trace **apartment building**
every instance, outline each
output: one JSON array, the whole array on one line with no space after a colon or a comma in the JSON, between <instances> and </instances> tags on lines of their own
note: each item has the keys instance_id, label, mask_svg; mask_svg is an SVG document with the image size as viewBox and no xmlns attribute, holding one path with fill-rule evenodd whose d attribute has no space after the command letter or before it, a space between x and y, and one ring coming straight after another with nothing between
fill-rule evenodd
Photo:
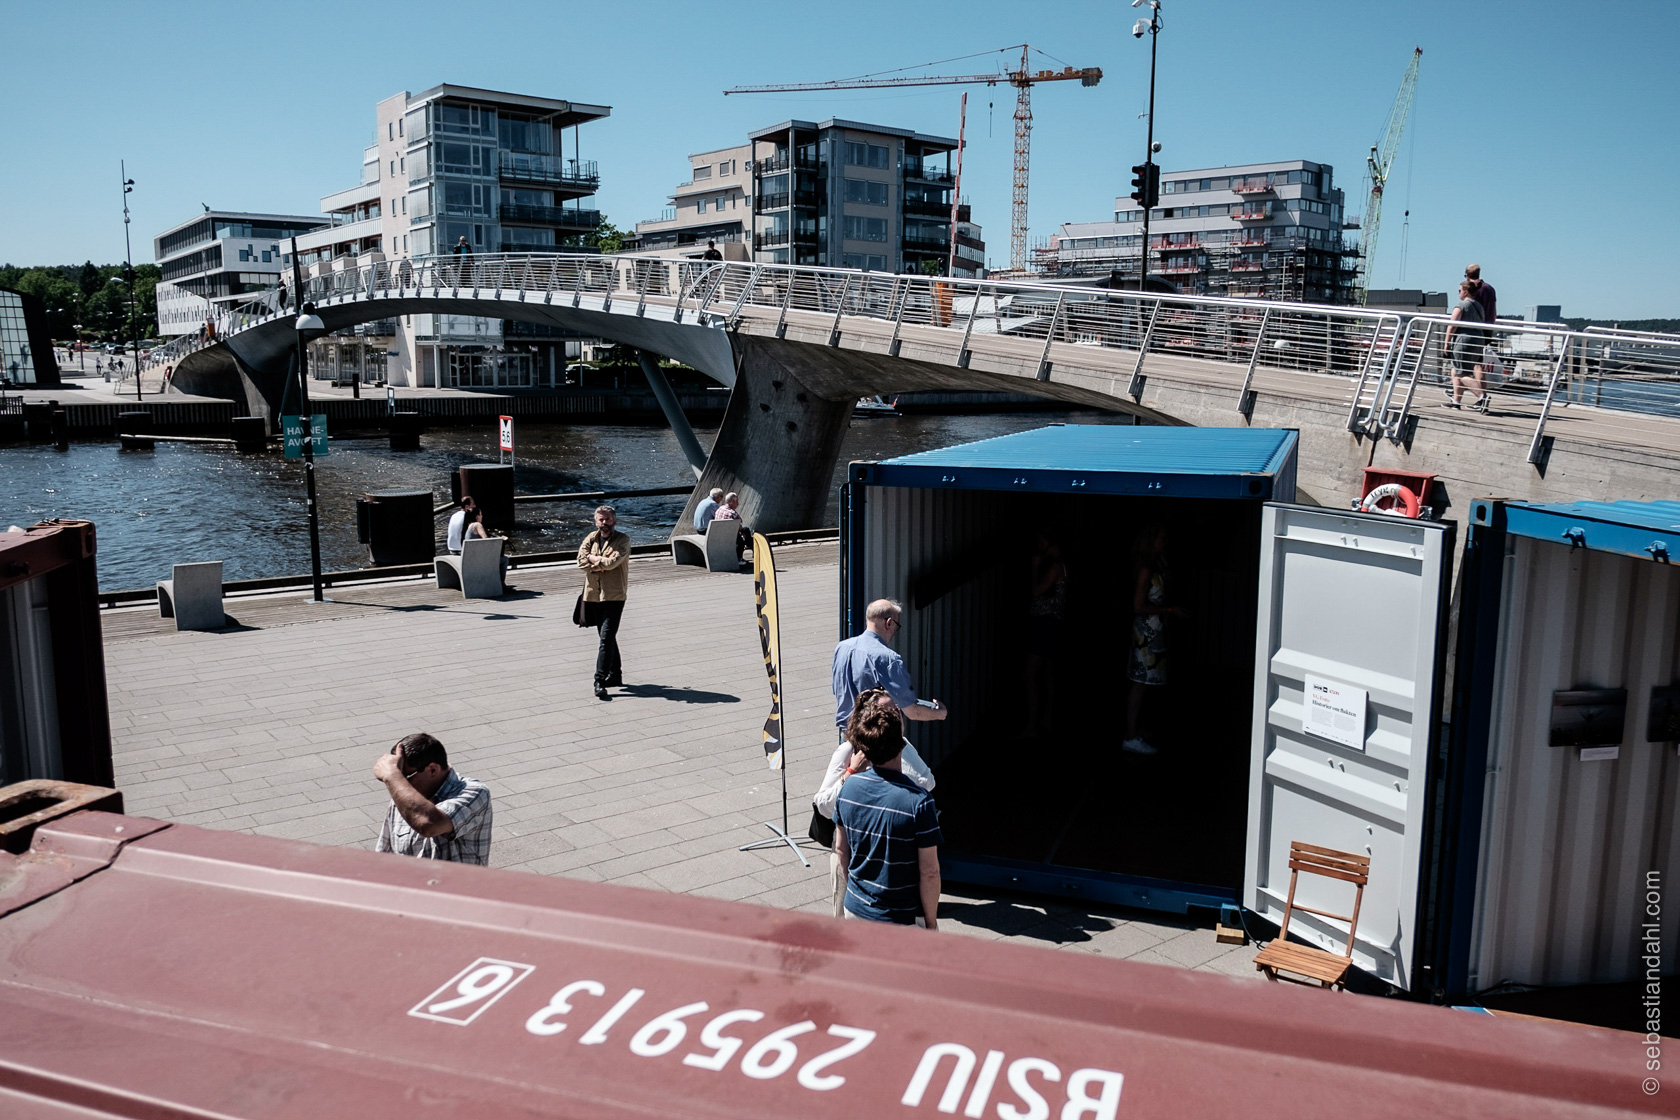
<instances>
[{"instance_id":1,"label":"apartment building","mask_svg":"<svg viewBox=\"0 0 1680 1120\"><path fill-rule=\"evenodd\" d=\"M153 253L162 275L157 288L159 333L163 338L197 332L212 314L212 305L243 302L258 292L274 287L282 267L282 245L291 237L323 225L320 215L281 215L208 209L154 236Z\"/></svg>"},{"instance_id":2,"label":"apartment building","mask_svg":"<svg viewBox=\"0 0 1680 1120\"><path fill-rule=\"evenodd\" d=\"M1149 276L1187 294L1279 299L1336 304L1353 302L1358 248L1344 242L1344 192L1334 185L1332 166L1302 159L1161 173L1161 205L1150 214ZM1113 221L1064 224L1034 261L1041 270L1062 277L1110 274L1123 286L1136 286L1140 266L1143 212L1130 197L1117 199Z\"/></svg>"},{"instance_id":3,"label":"apartment building","mask_svg":"<svg viewBox=\"0 0 1680 1120\"><path fill-rule=\"evenodd\" d=\"M726 260L751 260L753 183L751 144L690 154L690 177L669 195L670 204L658 219L637 222L630 247L635 252L670 257L699 259L711 243Z\"/></svg>"},{"instance_id":4,"label":"apartment building","mask_svg":"<svg viewBox=\"0 0 1680 1120\"><path fill-rule=\"evenodd\" d=\"M671 257L700 258L711 242L726 260L823 265L884 271L920 271L926 266L944 273L951 249L951 154L957 141L892 127L832 119L821 123L789 121L750 133L747 144L690 154L690 178L674 190L660 219L638 222L628 251ZM986 245L965 203L958 211L956 275L975 276L984 272Z\"/></svg>"},{"instance_id":5,"label":"apartment building","mask_svg":"<svg viewBox=\"0 0 1680 1120\"><path fill-rule=\"evenodd\" d=\"M448 253L463 237L474 254L580 251L601 220L592 198L600 183L596 162L581 159L580 125L608 117L611 107L444 84L417 94L402 92L377 103L374 141L363 152L361 184L323 197L321 228L298 241L300 266L313 275L380 261ZM321 376L344 376L349 364L375 362L383 344L383 378L395 385L446 387L535 387L555 385L563 375L567 347L578 348L575 334L534 324L465 316L426 314L366 325L360 336L340 335L315 343Z\"/></svg>"},{"instance_id":6,"label":"apartment building","mask_svg":"<svg viewBox=\"0 0 1680 1120\"><path fill-rule=\"evenodd\" d=\"M957 140L886 126L830 118L820 123L790 120L749 134L752 165L755 256L768 262L824 265L898 272L923 270L924 265L943 271L949 253L952 176L950 157Z\"/></svg>"}]
</instances>

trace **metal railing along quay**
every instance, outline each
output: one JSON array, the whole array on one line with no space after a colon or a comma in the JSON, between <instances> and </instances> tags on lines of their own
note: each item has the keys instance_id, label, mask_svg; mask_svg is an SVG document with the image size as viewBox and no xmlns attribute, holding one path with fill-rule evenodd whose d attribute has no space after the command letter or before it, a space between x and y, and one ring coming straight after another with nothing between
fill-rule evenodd
<instances>
[{"instance_id":1,"label":"metal railing along quay","mask_svg":"<svg viewBox=\"0 0 1680 1120\"><path fill-rule=\"evenodd\" d=\"M793 312L828 316L832 340L846 318L870 319L891 329L890 355L897 356L904 327L950 331L958 368L967 368L977 337L1031 342L1038 352L1037 379L1049 380L1054 346L1118 352L1131 375L1124 391L1137 400L1151 360L1184 357L1225 364L1245 374L1231 407L1245 416L1252 414L1257 374L1270 371L1340 377L1349 385L1347 430L1403 441L1428 393L1450 385L1451 373L1471 352L1457 343L1471 329L1496 348L1502 366L1493 388L1507 399L1527 399L1538 408L1529 461L1540 462L1547 422L1557 408L1574 405L1680 418L1680 336L1624 331L1583 331L1531 323L1454 324L1447 318L1336 306L872 272L820 267L576 254L484 254L462 263L448 256L377 262L306 279L302 299L324 302L409 294L445 298L508 291L549 304L641 314L650 297L673 303L674 319L733 329L749 309L775 316L780 336ZM223 314L217 332L225 336L275 315L272 293Z\"/></svg>"}]
</instances>

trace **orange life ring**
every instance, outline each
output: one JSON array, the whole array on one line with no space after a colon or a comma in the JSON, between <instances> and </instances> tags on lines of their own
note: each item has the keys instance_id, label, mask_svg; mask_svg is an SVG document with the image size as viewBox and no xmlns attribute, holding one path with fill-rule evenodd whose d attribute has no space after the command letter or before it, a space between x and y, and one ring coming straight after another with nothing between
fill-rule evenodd
<instances>
[{"instance_id":1,"label":"orange life ring","mask_svg":"<svg viewBox=\"0 0 1680 1120\"><path fill-rule=\"evenodd\" d=\"M1363 498L1359 507L1361 511L1384 513L1416 519L1420 514L1421 507L1419 499L1410 489L1399 483L1388 483L1375 488ZM1385 501L1398 502L1385 507L1379 504Z\"/></svg>"}]
</instances>

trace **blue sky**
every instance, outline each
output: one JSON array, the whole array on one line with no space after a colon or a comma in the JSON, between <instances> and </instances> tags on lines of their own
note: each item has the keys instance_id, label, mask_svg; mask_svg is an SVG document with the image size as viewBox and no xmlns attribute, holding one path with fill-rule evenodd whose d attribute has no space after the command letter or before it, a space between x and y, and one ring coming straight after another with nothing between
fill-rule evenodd
<instances>
[{"instance_id":1,"label":"blue sky","mask_svg":"<svg viewBox=\"0 0 1680 1120\"><path fill-rule=\"evenodd\" d=\"M686 169L685 153L736 143L750 129L790 118L850 117L954 136L961 88L723 98L726 85L839 78L1031 42L1059 61L1106 71L1095 90L1064 82L1036 87L1030 219L1033 238L1047 237L1060 223L1108 217L1143 149L1149 50L1128 32L1138 13L1123 2L811 3L436 3L112 3L6 0L0 127L0 261L28 264L122 257L118 159L138 182L132 199L136 260L150 260L150 236L209 204L217 208L312 213L321 195L356 183L377 99L449 82L612 105L612 117L583 131L583 155L601 163L600 207L620 226L657 215ZM1157 132L1166 169L1299 157L1333 164L1352 213L1361 211L1363 157L1381 129L1413 45L1424 48L1416 106L1387 195L1373 287L1401 283L1402 210L1411 209L1403 284L1444 290L1474 258L1499 289L1502 309L1561 302L1566 314L1622 318L1680 315L1675 259L1680 237L1680 78L1670 56L1680 33L1680 2L1435 2L1165 0L1157 93ZM971 87L964 185L996 265L1007 263L1013 90ZM985 72L991 58L952 63L944 72Z\"/></svg>"}]
</instances>

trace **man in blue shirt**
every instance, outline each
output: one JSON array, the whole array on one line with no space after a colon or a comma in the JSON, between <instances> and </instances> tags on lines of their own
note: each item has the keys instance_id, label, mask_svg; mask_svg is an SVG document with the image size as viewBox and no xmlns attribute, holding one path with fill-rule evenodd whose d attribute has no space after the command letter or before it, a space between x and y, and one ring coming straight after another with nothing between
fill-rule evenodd
<instances>
[{"instance_id":1,"label":"man in blue shirt","mask_svg":"<svg viewBox=\"0 0 1680 1120\"><path fill-rule=\"evenodd\" d=\"M936 849L942 840L934 798L901 773L900 756L904 743L902 722L897 706L884 694L867 694L852 726L852 742L867 760L870 767L847 778L842 785L836 807L835 850L848 870L844 912L847 917L937 929L937 908L942 885Z\"/></svg>"},{"instance_id":2,"label":"man in blue shirt","mask_svg":"<svg viewBox=\"0 0 1680 1120\"><path fill-rule=\"evenodd\" d=\"M696 508L692 523L697 533L704 535L707 531L708 524L712 521L725 492L720 488L713 487L710 491L708 497L702 500Z\"/></svg>"},{"instance_id":3,"label":"man in blue shirt","mask_svg":"<svg viewBox=\"0 0 1680 1120\"><path fill-rule=\"evenodd\" d=\"M859 694L873 688L885 689L904 717L912 721L934 721L947 719L948 711L939 701L919 702L901 656L888 645L902 630L902 606L894 601L880 598L866 608L866 630L855 637L841 641L836 648L831 666L832 690L836 698L835 726L843 732Z\"/></svg>"}]
</instances>

